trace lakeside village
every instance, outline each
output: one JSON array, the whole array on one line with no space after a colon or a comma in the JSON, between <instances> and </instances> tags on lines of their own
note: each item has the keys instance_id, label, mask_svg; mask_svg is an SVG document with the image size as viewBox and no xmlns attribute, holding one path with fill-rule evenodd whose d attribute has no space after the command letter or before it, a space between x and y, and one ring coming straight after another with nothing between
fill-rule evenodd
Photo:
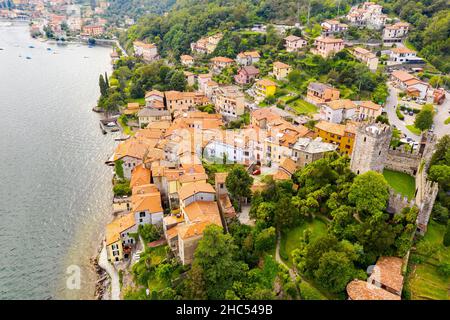
<instances>
[{"instance_id":1,"label":"lakeside village","mask_svg":"<svg viewBox=\"0 0 450 320\"><path fill-rule=\"evenodd\" d=\"M234 59L214 55L206 63L204 57L212 54L223 38L223 33L215 33L191 44L192 55L181 55L178 67L182 69L186 88L196 88L192 91L148 90L143 100L126 103L117 120L126 136L106 163L115 167L113 207L116 217L106 228L105 244L108 260L118 272L116 283L122 289L121 298L136 298L133 293L146 291L140 298L176 298L173 287L185 277L190 265L206 250L215 250L199 244L209 228L216 224L228 233L237 219L241 225L258 226L261 222L254 201L275 184L292 181L293 194L307 187L307 181L298 178L298 173L338 153L350 159L350 168L354 175L364 176L374 171L385 175L391 186L381 207L395 220L413 208L404 237L408 247L399 255L378 257L374 271L358 278L348 278L344 284L347 299L401 300L413 236L425 235L438 191L438 183L428 180L427 173L437 138L429 127L415 141L395 127L388 125L386 107L369 100L353 100L342 98L342 92L332 85L315 81L308 83L305 96L292 92L287 93L295 69L285 61L272 61L270 71L263 72L257 67L265 57L257 50L239 53ZM421 69L425 62L401 43L408 33L408 24L400 21L387 25L380 6L365 2L361 7L352 9L346 17L349 23L382 29L384 46L397 45L387 51L383 66L388 66L388 84L395 96L395 106L410 103L405 115L412 118L423 105L440 108L446 98L444 88L434 88L413 73ZM333 34L344 32L348 26L334 19L322 22L323 34L311 42L298 36L285 34L283 51L293 54L309 52L327 58L345 51L363 64L372 72L379 70L380 58L367 47L350 45ZM295 250L287 253L286 242L293 239L281 239L283 250L273 228L267 228L255 240L269 243L267 248L275 247L275 260L289 271L283 281L296 283L298 277L303 279L298 288L302 299L329 298L320 286L316 287L299 275L294 261L301 260ZM156 45L136 40L133 44L134 55L149 65L160 59ZM237 69L232 76L233 84L220 84L221 76L231 68ZM283 287L275 290L278 295L294 298L299 296ZM406 191L398 186L405 177L412 183L412 190ZM313 211L318 201L307 198L304 209ZM120 55L113 53L114 64L123 65ZM377 185L369 182L367 191L377 193ZM316 211L310 224L313 229L320 212ZM209 69L207 73L194 73L200 67ZM142 282L142 267L149 273ZM396 109L395 117L405 116ZM105 82L117 82L114 76ZM118 289L110 288L118 296ZM285 95L276 95L281 89ZM298 235L295 241L303 242ZM283 209L290 210L288 204Z\"/></svg>"},{"instance_id":2,"label":"lakeside village","mask_svg":"<svg viewBox=\"0 0 450 320\"><path fill-rule=\"evenodd\" d=\"M30 35L36 38L48 40L56 40L61 42L74 40L96 42L96 40L115 40L114 32L116 29L109 23L107 12L110 3L105 0L87 2L84 4L69 0L18 0L6 1L0 0L0 19L5 19L23 21L29 21L30 25ZM134 19L130 18L124 18L123 28L134 24Z\"/></svg>"},{"instance_id":3,"label":"lakeside village","mask_svg":"<svg viewBox=\"0 0 450 320\"><path fill-rule=\"evenodd\" d=\"M448 299L450 249L441 243L446 232L445 203L447 186L440 174L448 147L449 99L443 81L431 81L440 74L408 45L407 37L411 26L397 18L383 14L383 6L366 1L351 8L345 15L320 22L319 35L299 25L258 24L244 30L216 30L190 44L190 52L170 59L158 51L162 44L150 38L131 38L114 48L111 57L114 68L113 74L99 77L101 96L95 110L105 112L105 118L100 123L103 132L121 131L120 143L105 164L114 167L113 188L113 221L106 226L103 248L97 263L108 275L102 271L96 293L98 299L344 299L361 300ZM69 36L115 40L102 15L108 6L107 1L97 1L95 7L74 5L64 0L12 0L16 8L0 8L0 17L12 19L31 19L30 32L59 39ZM236 34L252 46L231 57L227 52ZM360 31L378 35L379 42L349 40L349 35L356 26ZM127 19L124 25L132 25L134 21Z\"/></svg>"}]
</instances>

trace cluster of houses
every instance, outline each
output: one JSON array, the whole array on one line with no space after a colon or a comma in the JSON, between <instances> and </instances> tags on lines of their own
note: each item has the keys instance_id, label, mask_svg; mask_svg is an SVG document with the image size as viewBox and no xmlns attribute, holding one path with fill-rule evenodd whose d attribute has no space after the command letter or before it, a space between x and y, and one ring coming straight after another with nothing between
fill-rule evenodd
<instances>
[{"instance_id":1,"label":"cluster of houses","mask_svg":"<svg viewBox=\"0 0 450 320\"><path fill-rule=\"evenodd\" d=\"M76 4L72 1L68 0L14 0L13 2L19 9L5 10L0 10L0 17L15 19L19 19L25 17L31 20L30 27L30 33L34 36L38 36L46 33L46 30L51 30L56 38L66 38L69 31L72 36L91 37L97 37L105 33L107 22L102 16L110 3L106 0L95 1L95 8L88 4L84 5L80 4Z\"/></svg>"}]
</instances>

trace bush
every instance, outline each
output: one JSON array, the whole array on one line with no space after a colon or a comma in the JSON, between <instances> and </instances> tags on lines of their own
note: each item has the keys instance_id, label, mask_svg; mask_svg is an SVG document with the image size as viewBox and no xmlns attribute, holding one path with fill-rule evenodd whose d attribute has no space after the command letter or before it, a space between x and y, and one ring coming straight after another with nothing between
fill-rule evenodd
<instances>
[{"instance_id":1,"label":"bush","mask_svg":"<svg viewBox=\"0 0 450 320\"><path fill-rule=\"evenodd\" d=\"M437 268L437 272L443 277L449 277L450 275L450 264L448 263L440 263Z\"/></svg>"},{"instance_id":2,"label":"bush","mask_svg":"<svg viewBox=\"0 0 450 320\"><path fill-rule=\"evenodd\" d=\"M161 234L162 232L161 228L156 226L152 224L145 224L143 225L139 225L138 230L138 232L146 243L152 242L157 240L161 238Z\"/></svg>"},{"instance_id":3,"label":"bush","mask_svg":"<svg viewBox=\"0 0 450 320\"><path fill-rule=\"evenodd\" d=\"M113 187L113 192L115 197L130 196L131 196L132 191L129 185L129 183L127 180L126 182L122 182L117 184Z\"/></svg>"},{"instance_id":4,"label":"bush","mask_svg":"<svg viewBox=\"0 0 450 320\"><path fill-rule=\"evenodd\" d=\"M118 178L123 179L124 179L123 162L122 160L116 160L115 163L115 172Z\"/></svg>"}]
</instances>

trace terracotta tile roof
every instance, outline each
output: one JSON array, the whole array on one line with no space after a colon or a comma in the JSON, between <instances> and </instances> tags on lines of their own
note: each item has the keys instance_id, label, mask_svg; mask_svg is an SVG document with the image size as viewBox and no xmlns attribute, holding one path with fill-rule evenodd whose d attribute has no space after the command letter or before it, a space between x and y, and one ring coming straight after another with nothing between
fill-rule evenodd
<instances>
[{"instance_id":1,"label":"terracotta tile roof","mask_svg":"<svg viewBox=\"0 0 450 320\"><path fill-rule=\"evenodd\" d=\"M154 193L159 191L158 187L154 184L146 184L142 185L136 186L132 188L132 193L133 195L138 194Z\"/></svg>"},{"instance_id":2,"label":"terracotta tile roof","mask_svg":"<svg viewBox=\"0 0 450 320\"><path fill-rule=\"evenodd\" d=\"M218 200L220 204L221 209L223 213L226 218L232 218L236 217L236 213L234 207L231 202L230 198L229 198L228 194L223 194L219 196Z\"/></svg>"},{"instance_id":3,"label":"terracotta tile roof","mask_svg":"<svg viewBox=\"0 0 450 320\"><path fill-rule=\"evenodd\" d=\"M208 74L200 74L196 77L200 78L204 78L206 79L208 78L212 78L212 76L209 72Z\"/></svg>"},{"instance_id":4,"label":"terracotta tile roof","mask_svg":"<svg viewBox=\"0 0 450 320\"><path fill-rule=\"evenodd\" d=\"M131 212L121 217L117 218L106 226L106 245L109 245L120 240L120 234L124 231L134 226L135 222L134 213Z\"/></svg>"},{"instance_id":5,"label":"terracotta tile roof","mask_svg":"<svg viewBox=\"0 0 450 320\"><path fill-rule=\"evenodd\" d=\"M368 53L370 53L370 51L364 48L360 47L356 47L352 49L354 50L353 51L364 55Z\"/></svg>"},{"instance_id":6,"label":"terracotta tile roof","mask_svg":"<svg viewBox=\"0 0 450 320\"><path fill-rule=\"evenodd\" d=\"M145 140L139 139L133 137L123 142L118 145L115 151L114 157L114 161L115 161L124 157L127 156L138 159L143 160L150 146Z\"/></svg>"},{"instance_id":7,"label":"terracotta tile roof","mask_svg":"<svg viewBox=\"0 0 450 320\"><path fill-rule=\"evenodd\" d=\"M320 130L341 136L343 136L345 131L345 125L338 124L326 121L319 121L314 127Z\"/></svg>"},{"instance_id":8,"label":"terracotta tile roof","mask_svg":"<svg viewBox=\"0 0 450 320\"><path fill-rule=\"evenodd\" d=\"M400 296L391 293L385 290L367 282L360 280L352 280L347 286L347 294L351 300L401 300Z\"/></svg>"},{"instance_id":9,"label":"terracotta tile roof","mask_svg":"<svg viewBox=\"0 0 450 320\"><path fill-rule=\"evenodd\" d=\"M133 42L133 44L134 45L148 49L152 48L156 48L156 45L155 44L151 44L145 43L141 41L137 41Z\"/></svg>"},{"instance_id":10,"label":"terracotta tile roof","mask_svg":"<svg viewBox=\"0 0 450 320\"><path fill-rule=\"evenodd\" d=\"M287 171L292 175L296 170L297 168L297 164L291 159L287 157L285 157L281 162L279 166L286 170Z\"/></svg>"},{"instance_id":11,"label":"terracotta tile roof","mask_svg":"<svg viewBox=\"0 0 450 320\"><path fill-rule=\"evenodd\" d=\"M218 56L220 57L215 57L211 59L212 62L229 63L233 63L234 61L235 60L225 57L224 57Z\"/></svg>"},{"instance_id":12,"label":"terracotta tile roof","mask_svg":"<svg viewBox=\"0 0 450 320\"><path fill-rule=\"evenodd\" d=\"M285 36L284 40L289 41L296 41L303 40L303 39L297 36L293 35L290 35L286 37Z\"/></svg>"},{"instance_id":13,"label":"terracotta tile roof","mask_svg":"<svg viewBox=\"0 0 450 320\"><path fill-rule=\"evenodd\" d=\"M416 52L405 47L399 47L391 49L391 51L398 54L405 53L416 53Z\"/></svg>"},{"instance_id":14,"label":"terracotta tile roof","mask_svg":"<svg viewBox=\"0 0 450 320\"><path fill-rule=\"evenodd\" d=\"M253 58L260 58L260 54L256 51L248 51L244 52L244 55L249 56Z\"/></svg>"},{"instance_id":15,"label":"terracotta tile roof","mask_svg":"<svg viewBox=\"0 0 450 320\"><path fill-rule=\"evenodd\" d=\"M221 223L219 209L216 201L196 201L183 208L183 210L190 223L205 221L218 224Z\"/></svg>"},{"instance_id":16,"label":"terracotta tile roof","mask_svg":"<svg viewBox=\"0 0 450 320\"><path fill-rule=\"evenodd\" d=\"M180 183L188 183L205 180L205 183L208 178L208 175L205 173L189 173L182 175L179 179Z\"/></svg>"},{"instance_id":17,"label":"terracotta tile roof","mask_svg":"<svg viewBox=\"0 0 450 320\"><path fill-rule=\"evenodd\" d=\"M228 172L219 172L215 173L215 182L218 183L225 183L226 179L228 175Z\"/></svg>"},{"instance_id":18,"label":"terracotta tile roof","mask_svg":"<svg viewBox=\"0 0 450 320\"><path fill-rule=\"evenodd\" d=\"M188 55L181 55L180 57L181 61L185 61L194 60L194 58L192 56Z\"/></svg>"},{"instance_id":19,"label":"terracotta tile roof","mask_svg":"<svg viewBox=\"0 0 450 320\"><path fill-rule=\"evenodd\" d=\"M315 39L317 42L321 42L329 44L334 43L343 43L344 41L342 39L326 37L319 37Z\"/></svg>"},{"instance_id":20,"label":"terracotta tile roof","mask_svg":"<svg viewBox=\"0 0 450 320\"><path fill-rule=\"evenodd\" d=\"M192 183L183 185L178 192L180 201L181 200L183 200L197 193L215 193L213 186L208 183L202 182L194 182Z\"/></svg>"},{"instance_id":21,"label":"terracotta tile roof","mask_svg":"<svg viewBox=\"0 0 450 320\"><path fill-rule=\"evenodd\" d=\"M148 169L142 164L138 166L137 166L132 170L131 174L130 187L132 188L137 186L149 184L151 179L151 171Z\"/></svg>"},{"instance_id":22,"label":"terracotta tile roof","mask_svg":"<svg viewBox=\"0 0 450 320\"><path fill-rule=\"evenodd\" d=\"M154 90L146 92L145 96L146 98L150 96L154 95L158 96L162 98L164 97L164 93L160 91L156 90Z\"/></svg>"},{"instance_id":23,"label":"terracotta tile roof","mask_svg":"<svg viewBox=\"0 0 450 320\"><path fill-rule=\"evenodd\" d=\"M173 227L167 230L166 233L168 239L171 239L178 236L178 229L176 225L175 227Z\"/></svg>"},{"instance_id":24,"label":"terracotta tile roof","mask_svg":"<svg viewBox=\"0 0 450 320\"><path fill-rule=\"evenodd\" d=\"M415 78L414 76L402 70L395 70L397 71L393 71L391 75L396 78L400 81L402 82Z\"/></svg>"},{"instance_id":25,"label":"terracotta tile roof","mask_svg":"<svg viewBox=\"0 0 450 320\"><path fill-rule=\"evenodd\" d=\"M178 231L178 235L181 239L185 240L190 238L202 236L202 235L204 231L207 226L211 225L211 223L207 221L203 221L201 222L190 224L185 224L177 226Z\"/></svg>"},{"instance_id":26,"label":"terracotta tile roof","mask_svg":"<svg viewBox=\"0 0 450 320\"><path fill-rule=\"evenodd\" d=\"M277 86L277 84L271 80L269 79L262 79L257 81L257 85L265 87L272 86Z\"/></svg>"},{"instance_id":27,"label":"terracotta tile roof","mask_svg":"<svg viewBox=\"0 0 450 320\"><path fill-rule=\"evenodd\" d=\"M152 213L162 212L163 210L161 203L161 196L159 191L157 192L149 193L132 195L132 212L148 211Z\"/></svg>"},{"instance_id":28,"label":"terracotta tile roof","mask_svg":"<svg viewBox=\"0 0 450 320\"><path fill-rule=\"evenodd\" d=\"M356 108L356 104L352 101L348 99L340 99L338 100L334 100L326 103L324 104L334 110L345 109L354 109Z\"/></svg>"},{"instance_id":29,"label":"terracotta tile roof","mask_svg":"<svg viewBox=\"0 0 450 320\"><path fill-rule=\"evenodd\" d=\"M290 175L283 171L282 170L278 170L273 176L273 179L276 180L280 181L281 180L287 180L291 179L291 175Z\"/></svg>"},{"instance_id":30,"label":"terracotta tile roof","mask_svg":"<svg viewBox=\"0 0 450 320\"><path fill-rule=\"evenodd\" d=\"M257 75L259 74L259 70L256 67L252 66L245 66L241 68L241 72L242 71L249 75Z\"/></svg>"},{"instance_id":31,"label":"terracotta tile roof","mask_svg":"<svg viewBox=\"0 0 450 320\"><path fill-rule=\"evenodd\" d=\"M401 272L403 261L400 257L390 257L382 256L377 260L376 266L380 272L373 272L369 279L372 280L377 280L377 276L379 276L379 281L381 284L393 289L401 293L403 285L403 278Z\"/></svg>"},{"instance_id":32,"label":"terracotta tile roof","mask_svg":"<svg viewBox=\"0 0 450 320\"><path fill-rule=\"evenodd\" d=\"M292 68L289 65L279 61L277 61L273 63L273 66L278 69L287 69Z\"/></svg>"},{"instance_id":33,"label":"terracotta tile roof","mask_svg":"<svg viewBox=\"0 0 450 320\"><path fill-rule=\"evenodd\" d=\"M190 163L183 163L182 162L181 167L186 173L206 173L205 169L202 164Z\"/></svg>"},{"instance_id":34,"label":"terracotta tile roof","mask_svg":"<svg viewBox=\"0 0 450 320\"><path fill-rule=\"evenodd\" d=\"M359 106L365 108L375 110L377 111L381 109L382 108L381 105L375 103L371 101L361 101L359 104Z\"/></svg>"}]
</instances>

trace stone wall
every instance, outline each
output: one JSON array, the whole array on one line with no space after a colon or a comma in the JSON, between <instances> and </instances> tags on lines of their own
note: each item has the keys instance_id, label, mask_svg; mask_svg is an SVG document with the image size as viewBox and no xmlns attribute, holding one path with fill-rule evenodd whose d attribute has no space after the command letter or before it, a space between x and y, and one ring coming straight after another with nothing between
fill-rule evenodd
<instances>
[{"instance_id":1,"label":"stone wall","mask_svg":"<svg viewBox=\"0 0 450 320\"><path fill-rule=\"evenodd\" d=\"M397 150L390 149L387 154L385 164L385 168L395 171L403 172L413 176L416 174L421 161L421 155L417 153L407 153Z\"/></svg>"}]
</instances>

